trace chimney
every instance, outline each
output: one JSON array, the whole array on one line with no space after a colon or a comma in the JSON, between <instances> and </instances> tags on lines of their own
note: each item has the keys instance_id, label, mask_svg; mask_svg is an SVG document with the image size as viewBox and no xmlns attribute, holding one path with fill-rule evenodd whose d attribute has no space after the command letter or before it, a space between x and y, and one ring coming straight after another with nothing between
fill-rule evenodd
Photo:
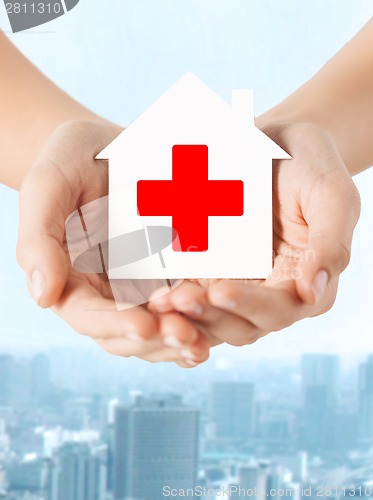
<instances>
[{"instance_id":1,"label":"chimney","mask_svg":"<svg viewBox=\"0 0 373 500\"><path fill-rule=\"evenodd\" d=\"M232 90L232 106L234 110L238 113L247 121L254 124L254 94L252 90L246 89L240 90Z\"/></svg>"}]
</instances>

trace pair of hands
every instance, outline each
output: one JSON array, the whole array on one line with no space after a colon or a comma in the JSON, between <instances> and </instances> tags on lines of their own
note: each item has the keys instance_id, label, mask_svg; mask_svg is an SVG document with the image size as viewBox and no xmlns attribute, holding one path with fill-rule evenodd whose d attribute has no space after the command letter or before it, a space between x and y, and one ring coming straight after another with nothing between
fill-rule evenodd
<instances>
[{"instance_id":1,"label":"pair of hands","mask_svg":"<svg viewBox=\"0 0 373 500\"><path fill-rule=\"evenodd\" d=\"M66 122L56 129L24 181L20 193L20 222L17 252L18 261L27 274L30 291L40 307L50 307L79 333L92 337L106 352L121 356L135 356L150 361L173 361L186 368L196 366L208 359L211 347L224 342L236 346L250 344L271 332L280 330L303 318L318 315L330 309L336 297L339 276L349 262L352 235L360 213L359 195L348 171L333 141L326 131L315 125L302 123L265 123L258 119L258 126L292 156L293 160L278 161L274 166L274 269L268 279L263 281L201 280L186 282L168 294L155 293L148 305L118 312L107 279L104 275L83 275L72 268L65 240L65 221L70 214L83 205L107 195L108 187L107 163L94 160L95 156L122 131L118 126L100 120Z\"/></svg>"}]
</instances>

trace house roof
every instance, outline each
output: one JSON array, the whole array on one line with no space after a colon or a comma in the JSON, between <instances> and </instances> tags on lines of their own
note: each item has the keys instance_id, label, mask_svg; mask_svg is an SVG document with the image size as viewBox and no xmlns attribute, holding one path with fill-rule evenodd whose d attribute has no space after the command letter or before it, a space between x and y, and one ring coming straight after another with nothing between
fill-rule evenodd
<instances>
[{"instance_id":1,"label":"house roof","mask_svg":"<svg viewBox=\"0 0 373 500\"><path fill-rule=\"evenodd\" d=\"M107 159L118 152L126 144L128 130L134 131L137 127L141 128L146 120L150 121L153 116L161 117L165 120L176 110L180 111L181 121L183 116L192 114L194 119L198 121L203 113L211 113L211 120L216 122L221 120L225 123L232 120L241 121L243 127L251 127L247 129L251 134L255 134L255 141L264 146L267 153L274 159L290 159L291 157L271 139L255 126L252 103L246 101L247 109L243 111L245 97L250 99L250 91L233 91L233 106L229 104L192 73L187 73L141 115L121 134L97 155L96 159Z\"/></svg>"}]
</instances>

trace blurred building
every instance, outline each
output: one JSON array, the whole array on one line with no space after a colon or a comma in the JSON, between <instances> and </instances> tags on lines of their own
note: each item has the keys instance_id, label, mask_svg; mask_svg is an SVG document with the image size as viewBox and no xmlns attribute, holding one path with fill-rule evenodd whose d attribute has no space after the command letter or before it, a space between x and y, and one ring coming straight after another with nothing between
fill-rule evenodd
<instances>
[{"instance_id":1,"label":"blurred building","mask_svg":"<svg viewBox=\"0 0 373 500\"><path fill-rule=\"evenodd\" d=\"M284 494L283 492L286 487L286 480L292 476L281 466L272 466L268 472L266 484L266 496L274 500L279 500L283 498Z\"/></svg>"},{"instance_id":2,"label":"blurred building","mask_svg":"<svg viewBox=\"0 0 373 500\"><path fill-rule=\"evenodd\" d=\"M42 432L43 442L43 455L47 458L52 458L57 450L66 444L77 443L85 443L92 449L97 447L100 443L100 434L98 431L87 429L83 429L79 431L73 431L64 429L59 427Z\"/></svg>"},{"instance_id":3,"label":"blurred building","mask_svg":"<svg viewBox=\"0 0 373 500\"><path fill-rule=\"evenodd\" d=\"M359 366L358 385L358 440L360 445L368 448L373 445L373 357L372 355L367 358L366 362Z\"/></svg>"},{"instance_id":4,"label":"blurred building","mask_svg":"<svg viewBox=\"0 0 373 500\"><path fill-rule=\"evenodd\" d=\"M266 415L263 415L262 421L259 422L261 430L260 441L266 445L267 449L274 453L285 453L294 446L295 425L294 416L290 410L280 410L269 410Z\"/></svg>"},{"instance_id":5,"label":"blurred building","mask_svg":"<svg viewBox=\"0 0 373 500\"><path fill-rule=\"evenodd\" d=\"M240 467L239 472L239 487L244 491L242 492L239 490L237 494L239 498L243 496L248 496L254 500L264 500L266 493L268 475L267 474L267 466L259 463L254 462Z\"/></svg>"},{"instance_id":6,"label":"blurred building","mask_svg":"<svg viewBox=\"0 0 373 500\"><path fill-rule=\"evenodd\" d=\"M62 446L56 453L49 465L47 484L48 496L48 500L106 500L106 495L107 468L106 466L106 447L91 448L87 443L69 443Z\"/></svg>"},{"instance_id":7,"label":"blurred building","mask_svg":"<svg viewBox=\"0 0 373 500\"><path fill-rule=\"evenodd\" d=\"M308 456L306 452L300 452L290 455L275 455L271 457L271 462L276 465L285 467L286 469L291 471L292 479L295 483L302 483L308 479Z\"/></svg>"},{"instance_id":8,"label":"blurred building","mask_svg":"<svg viewBox=\"0 0 373 500\"><path fill-rule=\"evenodd\" d=\"M126 498L131 498L151 500L160 500L164 498L163 489L166 485L171 488L182 489L194 488L196 484L198 464L199 413L196 409L183 406L180 396L167 395L148 398L140 396L132 406L119 406L116 411L116 415L114 435L114 462L113 487L115 500L122 500Z\"/></svg>"},{"instance_id":9,"label":"blurred building","mask_svg":"<svg viewBox=\"0 0 373 500\"><path fill-rule=\"evenodd\" d=\"M20 492L18 493L32 492L36 493L43 490L45 483L45 464L43 460L37 456L29 456L20 461L14 460L6 466L6 475L9 488L12 492Z\"/></svg>"},{"instance_id":10,"label":"blurred building","mask_svg":"<svg viewBox=\"0 0 373 500\"><path fill-rule=\"evenodd\" d=\"M5 420L0 420L0 463L2 463L6 461L8 456L9 455L11 450L10 445L11 445L9 436L7 433Z\"/></svg>"},{"instance_id":11,"label":"blurred building","mask_svg":"<svg viewBox=\"0 0 373 500\"><path fill-rule=\"evenodd\" d=\"M13 392L14 386L14 376L16 368L14 358L10 356L6 355L2 355L0 358L0 408L1 406L5 407L11 405L12 401Z\"/></svg>"},{"instance_id":12,"label":"blurred building","mask_svg":"<svg viewBox=\"0 0 373 500\"><path fill-rule=\"evenodd\" d=\"M306 450L314 453L318 453L332 450L335 443L335 434L337 407L338 403L337 399L339 378L339 359L337 356L325 354L307 354L302 356L301 366L302 378L302 417L301 444Z\"/></svg>"},{"instance_id":13,"label":"blurred building","mask_svg":"<svg viewBox=\"0 0 373 500\"><path fill-rule=\"evenodd\" d=\"M31 404L38 405L46 395L50 387L50 377L49 360L47 356L40 354L31 359L15 359L10 356L0 356L0 406L29 407Z\"/></svg>"},{"instance_id":14,"label":"blurred building","mask_svg":"<svg viewBox=\"0 0 373 500\"><path fill-rule=\"evenodd\" d=\"M43 403L49 392L51 387L50 372L50 362L48 356L42 354L38 354L31 359L30 366L30 370L32 393L32 401L34 404L38 404Z\"/></svg>"},{"instance_id":15,"label":"blurred building","mask_svg":"<svg viewBox=\"0 0 373 500\"><path fill-rule=\"evenodd\" d=\"M253 440L254 430L255 406L254 395L254 384L243 382L217 382L213 384L212 395L212 417L216 427L216 438L224 440L239 443L249 443Z\"/></svg>"}]
</instances>

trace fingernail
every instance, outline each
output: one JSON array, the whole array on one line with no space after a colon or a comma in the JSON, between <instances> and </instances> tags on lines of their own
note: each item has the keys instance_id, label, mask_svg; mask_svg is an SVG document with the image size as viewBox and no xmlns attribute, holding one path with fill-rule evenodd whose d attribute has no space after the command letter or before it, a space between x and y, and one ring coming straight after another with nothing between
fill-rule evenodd
<instances>
[{"instance_id":1,"label":"fingernail","mask_svg":"<svg viewBox=\"0 0 373 500\"><path fill-rule=\"evenodd\" d=\"M170 310L170 306L168 303L168 302L160 300L156 299L158 300L152 301L150 302L151 308L155 310L159 313L167 312Z\"/></svg>"},{"instance_id":2,"label":"fingernail","mask_svg":"<svg viewBox=\"0 0 373 500\"><path fill-rule=\"evenodd\" d=\"M181 356L185 358L187 360L193 360L195 357L194 353L191 351L187 349L185 349L180 352Z\"/></svg>"},{"instance_id":3,"label":"fingernail","mask_svg":"<svg viewBox=\"0 0 373 500\"><path fill-rule=\"evenodd\" d=\"M192 367L197 367L198 365L199 364L191 359L186 359L184 360L186 364Z\"/></svg>"},{"instance_id":4,"label":"fingernail","mask_svg":"<svg viewBox=\"0 0 373 500\"><path fill-rule=\"evenodd\" d=\"M144 343L144 339L138 334L135 332L128 332L130 333L126 333L126 337L130 340L137 343Z\"/></svg>"},{"instance_id":5,"label":"fingernail","mask_svg":"<svg viewBox=\"0 0 373 500\"><path fill-rule=\"evenodd\" d=\"M30 285L32 297L33 297L36 303L40 303L39 302L45 290L45 282L43 274L38 270L35 270L32 274L31 276Z\"/></svg>"},{"instance_id":6,"label":"fingernail","mask_svg":"<svg viewBox=\"0 0 373 500\"><path fill-rule=\"evenodd\" d=\"M187 313L191 313L197 316L201 316L204 312L204 308L201 304L195 303L191 303L193 304L182 304L179 306L177 306L180 311Z\"/></svg>"},{"instance_id":7,"label":"fingernail","mask_svg":"<svg viewBox=\"0 0 373 500\"><path fill-rule=\"evenodd\" d=\"M202 316L204 312L204 308L201 304L195 303L197 304L193 304L190 309L191 312L198 316Z\"/></svg>"},{"instance_id":8,"label":"fingernail","mask_svg":"<svg viewBox=\"0 0 373 500\"><path fill-rule=\"evenodd\" d=\"M214 297L213 296L212 302L213 306L220 308L233 310L238 308L238 302L233 299L222 296L218 295L220 296Z\"/></svg>"},{"instance_id":9,"label":"fingernail","mask_svg":"<svg viewBox=\"0 0 373 500\"><path fill-rule=\"evenodd\" d=\"M319 271L313 283L313 289L315 293L317 299L323 295L327 286L329 278L328 279L328 274L326 271L322 270L323 271Z\"/></svg>"},{"instance_id":10,"label":"fingernail","mask_svg":"<svg viewBox=\"0 0 373 500\"><path fill-rule=\"evenodd\" d=\"M183 345L182 344L176 337L169 335L171 336L168 336L164 337L163 341L166 346L173 348L179 348Z\"/></svg>"},{"instance_id":11,"label":"fingernail","mask_svg":"<svg viewBox=\"0 0 373 500\"><path fill-rule=\"evenodd\" d=\"M169 307L161 306L156 306L152 308L156 311L155 312L160 314L165 313L170 311L170 308Z\"/></svg>"},{"instance_id":12,"label":"fingernail","mask_svg":"<svg viewBox=\"0 0 373 500\"><path fill-rule=\"evenodd\" d=\"M228 309L236 309L238 307L238 303L235 300L231 299L229 300L225 303L225 307Z\"/></svg>"}]
</instances>

